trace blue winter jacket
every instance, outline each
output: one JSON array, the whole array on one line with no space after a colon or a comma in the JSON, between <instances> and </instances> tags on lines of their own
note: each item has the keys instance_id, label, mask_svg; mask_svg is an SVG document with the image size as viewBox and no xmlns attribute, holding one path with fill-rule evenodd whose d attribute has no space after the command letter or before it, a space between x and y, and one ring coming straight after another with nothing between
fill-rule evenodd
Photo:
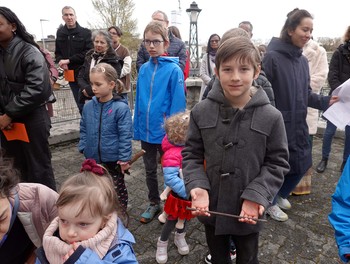
<instances>
[{"instance_id":1,"label":"blue winter jacket","mask_svg":"<svg viewBox=\"0 0 350 264\"><path fill-rule=\"evenodd\" d=\"M89 248L85 248L80 245L77 249L65 263L66 264L106 264L110 263L127 264L138 264L132 245L136 242L133 236L130 232L122 223L120 219L118 219L117 236L116 242L109 250L102 260L100 258L96 253ZM44 264L48 263L44 254L42 250L36 252L38 256L36 260L35 264Z\"/></svg>"},{"instance_id":2,"label":"blue winter jacket","mask_svg":"<svg viewBox=\"0 0 350 264\"><path fill-rule=\"evenodd\" d=\"M161 57L153 58L151 57L147 63L143 64L139 71L137 83L135 104L134 123L134 139L143 141L154 144L161 144L162 140L165 135L165 132L163 127L164 119L174 114L185 110L186 106L186 100L184 90L184 80L183 73L178 65L178 57Z\"/></svg>"},{"instance_id":3,"label":"blue winter jacket","mask_svg":"<svg viewBox=\"0 0 350 264\"><path fill-rule=\"evenodd\" d=\"M332 210L328 217L330 223L333 227L335 231L335 237L338 248L338 252L340 257L343 262L350 262L345 256L346 254L350 254L350 191L349 193L350 185L350 157L349 157L345 166L334 193L332 196Z\"/></svg>"},{"instance_id":4,"label":"blue winter jacket","mask_svg":"<svg viewBox=\"0 0 350 264\"><path fill-rule=\"evenodd\" d=\"M322 110L326 109L329 102L329 97L324 97L312 92L310 85L309 69L306 57L302 55L302 50L296 46L286 42L278 38L273 38L269 44L265 55L263 59L263 68L269 81L272 85L275 98L275 104L277 109L282 113L288 138L289 158L290 170L289 174L303 174L312 166L311 147L308 135L308 127L306 122L307 106Z\"/></svg>"},{"instance_id":5,"label":"blue winter jacket","mask_svg":"<svg viewBox=\"0 0 350 264\"><path fill-rule=\"evenodd\" d=\"M80 123L80 132L79 151L83 153L86 158L93 158L99 163L105 162L128 161L131 159L132 151L132 119L129 107L124 99L117 95L114 95L113 99L105 103L100 103L96 97L94 97L88 102L84 106Z\"/></svg>"}]
</instances>

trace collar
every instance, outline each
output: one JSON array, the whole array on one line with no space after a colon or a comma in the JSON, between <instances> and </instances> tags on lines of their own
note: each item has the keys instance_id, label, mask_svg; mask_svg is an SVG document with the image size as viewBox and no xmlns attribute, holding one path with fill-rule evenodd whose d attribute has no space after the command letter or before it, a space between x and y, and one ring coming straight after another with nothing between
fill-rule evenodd
<instances>
[{"instance_id":1,"label":"collar","mask_svg":"<svg viewBox=\"0 0 350 264\"><path fill-rule=\"evenodd\" d=\"M105 227L101 230L93 237L87 240L76 243L79 247L79 244L85 248L89 248L95 252L102 259L107 253L109 249L113 244L114 241L117 236L117 213L113 213L111 218L107 222ZM45 251L45 254L50 264L61 264L63 263L62 259L68 252L71 248L71 245L67 244L54 234L58 229L58 222L59 220L57 216L51 223L45 232L43 239L43 247Z\"/></svg>"}]
</instances>

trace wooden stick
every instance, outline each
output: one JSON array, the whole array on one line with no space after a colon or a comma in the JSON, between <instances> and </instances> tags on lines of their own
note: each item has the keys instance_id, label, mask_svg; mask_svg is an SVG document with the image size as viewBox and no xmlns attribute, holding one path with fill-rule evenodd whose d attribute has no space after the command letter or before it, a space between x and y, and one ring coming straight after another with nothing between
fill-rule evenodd
<instances>
[{"instance_id":1,"label":"wooden stick","mask_svg":"<svg viewBox=\"0 0 350 264\"><path fill-rule=\"evenodd\" d=\"M230 217L238 219L245 218L255 221L262 222L267 222L267 220L265 219L260 219L256 218L246 217L230 214L218 212L205 210L204 212L212 214L217 215L223 216ZM188 210L193 211L197 211L197 209L188 207L185 208Z\"/></svg>"}]
</instances>

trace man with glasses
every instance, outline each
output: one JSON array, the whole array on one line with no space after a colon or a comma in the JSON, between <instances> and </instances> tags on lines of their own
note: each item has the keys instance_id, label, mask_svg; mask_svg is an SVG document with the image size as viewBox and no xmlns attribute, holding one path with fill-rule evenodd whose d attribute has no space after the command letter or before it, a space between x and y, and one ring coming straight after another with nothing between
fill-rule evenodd
<instances>
[{"instance_id":1,"label":"man with glasses","mask_svg":"<svg viewBox=\"0 0 350 264\"><path fill-rule=\"evenodd\" d=\"M184 71L187 57L186 52L186 47L183 41L176 37L168 30L168 34L170 43L170 45L167 50L167 56L175 57L179 57L179 65L182 71ZM139 70L142 65L143 64L148 61L150 56L145 47L144 43L141 43L137 56L137 71L140 71ZM152 14L152 20L160 22L166 28L168 28L169 22L167 15L162 11L158 10ZM157 44L152 43L155 45Z\"/></svg>"}]
</instances>

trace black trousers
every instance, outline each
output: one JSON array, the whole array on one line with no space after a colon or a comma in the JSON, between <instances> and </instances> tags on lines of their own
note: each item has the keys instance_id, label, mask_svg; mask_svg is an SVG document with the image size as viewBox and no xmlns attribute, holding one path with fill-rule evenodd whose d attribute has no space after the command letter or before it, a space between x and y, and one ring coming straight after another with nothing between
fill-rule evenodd
<instances>
[{"instance_id":1,"label":"black trousers","mask_svg":"<svg viewBox=\"0 0 350 264\"><path fill-rule=\"evenodd\" d=\"M142 141L141 142L141 148L145 150L146 152L143 156L143 160L146 172L146 183L149 191L148 196L149 201L152 203L159 204L160 200L158 186L157 168L158 162L157 157L157 153L158 151L161 157L163 154L161 144L153 144Z\"/></svg>"},{"instance_id":2,"label":"black trousers","mask_svg":"<svg viewBox=\"0 0 350 264\"><path fill-rule=\"evenodd\" d=\"M257 258L258 254L258 247L259 233L254 233L247 235L243 236L227 235L215 235L215 227L210 225L205 225L205 230L207 242L212 259L212 264L231 264L230 255L230 240L232 239L236 247L237 258L236 259L236 264L255 264L259 263Z\"/></svg>"},{"instance_id":3,"label":"black trousers","mask_svg":"<svg viewBox=\"0 0 350 264\"><path fill-rule=\"evenodd\" d=\"M1 133L1 147L5 149L6 155L14 158L14 166L21 172L21 181L26 182L41 183L56 191L56 185L51 162L51 154L48 139L50 134L51 122L45 106L41 106L22 118L16 118L12 120L12 123L18 122L19 123L24 123L25 125L29 140L29 143L18 140L7 141L3 133Z\"/></svg>"}]
</instances>

